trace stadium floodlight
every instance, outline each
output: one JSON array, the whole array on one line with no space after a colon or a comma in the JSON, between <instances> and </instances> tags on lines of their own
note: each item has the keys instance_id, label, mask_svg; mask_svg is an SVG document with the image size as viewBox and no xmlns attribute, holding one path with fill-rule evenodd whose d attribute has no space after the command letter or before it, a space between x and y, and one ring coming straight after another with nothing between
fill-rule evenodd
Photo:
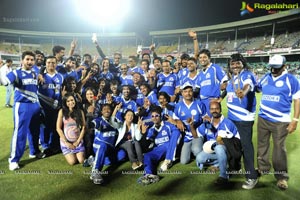
<instances>
[{"instance_id":1,"label":"stadium floodlight","mask_svg":"<svg viewBox=\"0 0 300 200\"><path fill-rule=\"evenodd\" d=\"M123 20L128 16L130 8L131 0L75 0L74 2L76 9L76 13L84 20L88 23L98 28L111 27L121 25Z\"/></svg>"}]
</instances>

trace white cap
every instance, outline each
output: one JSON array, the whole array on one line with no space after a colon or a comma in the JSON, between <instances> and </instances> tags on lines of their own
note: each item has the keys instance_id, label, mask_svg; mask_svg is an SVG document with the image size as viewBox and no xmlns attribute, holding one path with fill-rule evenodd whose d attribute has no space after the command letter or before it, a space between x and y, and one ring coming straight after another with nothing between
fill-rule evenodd
<instances>
[{"instance_id":1,"label":"white cap","mask_svg":"<svg viewBox=\"0 0 300 200\"><path fill-rule=\"evenodd\" d=\"M274 68L281 68L286 62L286 58L284 56L278 55L274 55L274 56L270 58L269 63L269 67Z\"/></svg>"},{"instance_id":2,"label":"white cap","mask_svg":"<svg viewBox=\"0 0 300 200\"><path fill-rule=\"evenodd\" d=\"M216 142L217 141L212 140L210 141L206 141L203 145L203 151L206 153L214 153L214 149Z\"/></svg>"},{"instance_id":3,"label":"white cap","mask_svg":"<svg viewBox=\"0 0 300 200\"><path fill-rule=\"evenodd\" d=\"M193 88L193 85L188 81L184 83L180 88L182 90L187 89L185 88L189 87Z\"/></svg>"}]
</instances>

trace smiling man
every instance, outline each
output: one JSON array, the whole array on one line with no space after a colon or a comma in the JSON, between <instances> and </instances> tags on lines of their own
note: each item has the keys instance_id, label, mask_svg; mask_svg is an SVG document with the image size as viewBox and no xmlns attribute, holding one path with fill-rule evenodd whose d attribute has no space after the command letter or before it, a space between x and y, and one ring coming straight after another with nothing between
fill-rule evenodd
<instances>
[{"instance_id":1,"label":"smiling man","mask_svg":"<svg viewBox=\"0 0 300 200\"><path fill-rule=\"evenodd\" d=\"M258 181L257 173L254 167L254 149L252 141L254 119L255 119L256 108L255 87L256 83L255 78L252 72L248 70L248 66L245 59L241 54L237 53L238 54L232 54L229 60L228 65L229 69L229 73L231 77L226 88L227 92L227 97L228 117L236 126L240 134L241 143L243 148L243 157L244 165L246 173L246 181L241 187L245 189L250 189L254 188Z\"/></svg>"},{"instance_id":2,"label":"smiling man","mask_svg":"<svg viewBox=\"0 0 300 200\"><path fill-rule=\"evenodd\" d=\"M262 92L262 95L258 117L257 132L258 130L258 167L260 172L264 173L268 173L271 167L271 163L269 161L269 156L270 138L272 135L273 141L273 148L272 163L274 170L274 175L277 180L277 185L279 188L284 190L288 188L288 174L287 157L285 143L286 138L288 135L296 130L300 112L300 86L296 77L288 73L285 67L286 59L284 56L276 55L269 59L269 65L271 72L265 75L258 84L258 90ZM292 102L294 102L294 111L292 120L290 119Z\"/></svg>"}]
</instances>

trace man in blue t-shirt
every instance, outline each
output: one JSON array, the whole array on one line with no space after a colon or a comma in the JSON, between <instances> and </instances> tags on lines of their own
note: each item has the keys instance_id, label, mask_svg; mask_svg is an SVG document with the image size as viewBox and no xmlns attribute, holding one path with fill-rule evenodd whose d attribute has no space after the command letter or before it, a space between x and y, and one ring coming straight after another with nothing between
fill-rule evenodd
<instances>
[{"instance_id":1,"label":"man in blue t-shirt","mask_svg":"<svg viewBox=\"0 0 300 200\"><path fill-rule=\"evenodd\" d=\"M198 100L194 100L193 86L188 82L187 82L181 86L183 100L177 103L175 106L174 112L172 117L175 121L177 127L182 133L184 137L183 140L183 144L181 152L180 161L182 164L186 164L190 162L191 152L196 156L202 149L201 141L191 133L190 126L187 121L192 117L194 125L197 128L202 122L202 117L206 114L205 105Z\"/></svg>"},{"instance_id":2,"label":"man in blue t-shirt","mask_svg":"<svg viewBox=\"0 0 300 200\"><path fill-rule=\"evenodd\" d=\"M258 168L261 173L268 173L271 167L271 163L269 161L269 156L270 138L272 135L273 141L273 146L272 163L274 170L274 175L277 180L277 185L279 188L284 190L288 188L288 178L289 180L287 165L287 157L285 144L286 136L296 130L300 112L300 87L299 82L296 77L288 73L285 67L286 59L284 56L276 55L269 59L269 65L271 72L262 77L258 84L258 90L262 92L262 95L258 117L257 132L258 130ZM292 101L294 104L294 111L292 121L290 118Z\"/></svg>"},{"instance_id":3,"label":"man in blue t-shirt","mask_svg":"<svg viewBox=\"0 0 300 200\"><path fill-rule=\"evenodd\" d=\"M14 103L13 107L14 119L14 129L11 144L11 150L9 160L9 170L13 171L19 169L19 162L24 153L26 144L27 135L31 135L32 140L31 143L34 147L35 152L31 152L31 154L39 154L40 152L38 145L39 134L40 116L40 106L38 102L38 98L37 94L38 86L37 75L32 69L34 64L35 54L30 51L25 51L22 55L22 64L21 68L11 71L3 81L2 79L4 85L13 84L15 92L14 95Z\"/></svg>"},{"instance_id":4,"label":"man in blue t-shirt","mask_svg":"<svg viewBox=\"0 0 300 200\"><path fill-rule=\"evenodd\" d=\"M203 146L203 151L197 154L196 159L197 165L202 169L203 165L212 165L215 167L211 169L219 168L220 174L218 178L215 182L216 185L223 185L227 183L229 178L227 171L227 167L229 155L229 153L231 158L235 157L239 158L237 160L238 165L240 162L240 157L233 154L241 155L241 148L232 148L235 144L240 143L239 139L240 137L239 133L236 127L233 122L223 116L221 112L222 112L221 105L219 102L210 102L210 111L212 118L206 116L205 123L201 124L196 130L192 122L191 128L193 135L201 139L201 141L206 141ZM206 149L206 143L211 145Z\"/></svg>"},{"instance_id":5,"label":"man in blue t-shirt","mask_svg":"<svg viewBox=\"0 0 300 200\"><path fill-rule=\"evenodd\" d=\"M164 159L168 160L172 160L175 153L177 144L177 140L172 139L173 136L177 137L179 134L179 130L172 124L166 121L162 121L162 109L156 105L151 111L151 118L154 125L151 127L149 127L143 123L142 126L142 134L146 134L146 140L149 141L149 147L152 150L144 154L144 167L145 175L138 179L138 183L145 185L151 184L159 181L159 176L157 176L157 167L158 163Z\"/></svg>"},{"instance_id":6,"label":"man in blue t-shirt","mask_svg":"<svg viewBox=\"0 0 300 200\"><path fill-rule=\"evenodd\" d=\"M225 89L226 87L227 76L223 69L218 65L210 62L211 55L210 51L206 49L202 49L199 53L199 63L202 67L203 70L199 73L199 79L198 77L199 82L196 87L200 87L200 97L201 101L205 104L207 112L209 109L209 105L210 101L215 99L217 100L220 98L221 94L221 90Z\"/></svg>"},{"instance_id":7,"label":"man in blue t-shirt","mask_svg":"<svg viewBox=\"0 0 300 200\"><path fill-rule=\"evenodd\" d=\"M258 181L257 172L254 166L254 149L252 141L254 119L255 119L256 108L256 104L255 91L256 82L255 78L253 74L248 68L245 58L241 54L237 53L238 54L232 54L228 63L229 71L230 76L231 74L231 80L229 80L226 88L227 94L228 120L229 118L236 126L240 134L243 151L243 157L244 165L246 173L246 181L241 187L245 189L250 189L254 188Z\"/></svg>"}]
</instances>

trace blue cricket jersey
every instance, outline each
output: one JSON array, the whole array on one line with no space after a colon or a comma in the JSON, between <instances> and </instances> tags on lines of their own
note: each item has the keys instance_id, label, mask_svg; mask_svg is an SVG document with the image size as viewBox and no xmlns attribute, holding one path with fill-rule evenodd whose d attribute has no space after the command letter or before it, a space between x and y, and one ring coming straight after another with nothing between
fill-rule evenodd
<instances>
[{"instance_id":1,"label":"blue cricket jersey","mask_svg":"<svg viewBox=\"0 0 300 200\"><path fill-rule=\"evenodd\" d=\"M223 138L231 138L235 137L240 139L240 136L238 131L236 127L232 121L226 118L223 117L225 116L221 116L220 122L217 127L216 126L214 130L209 129L205 127L205 123L201 124L196 130L198 136L206 138L207 141L216 140L217 138L217 136L219 136Z\"/></svg>"},{"instance_id":2,"label":"blue cricket jersey","mask_svg":"<svg viewBox=\"0 0 300 200\"><path fill-rule=\"evenodd\" d=\"M103 142L112 146L115 146L116 139L117 133L117 129L110 124L104 117L98 117L91 121L95 124L95 137L94 142L99 141Z\"/></svg>"},{"instance_id":3,"label":"blue cricket jersey","mask_svg":"<svg viewBox=\"0 0 300 200\"><path fill-rule=\"evenodd\" d=\"M300 86L299 82L296 77L290 74L285 71L280 76L275 78L269 73L262 78L258 84L258 90L262 91L261 104L260 102L259 116L266 120L273 122L291 122L290 116L292 100L300 98Z\"/></svg>"},{"instance_id":4,"label":"blue cricket jersey","mask_svg":"<svg viewBox=\"0 0 300 200\"><path fill-rule=\"evenodd\" d=\"M239 76L233 76L231 80L228 82L226 90L227 90L227 99L228 115L228 119L236 121L254 121L255 117L256 109L256 104L255 91L256 81L254 76L253 73L247 70L243 70L240 74ZM236 96L235 89L238 89L239 86L241 90L247 84L249 84L251 88L247 95L240 99Z\"/></svg>"},{"instance_id":5,"label":"blue cricket jersey","mask_svg":"<svg viewBox=\"0 0 300 200\"><path fill-rule=\"evenodd\" d=\"M220 84L227 80L227 76L224 71L220 66L215 64L211 64L206 70L207 71L201 71L199 75L199 82L196 86L200 88L200 99L217 98L220 96Z\"/></svg>"},{"instance_id":6,"label":"blue cricket jersey","mask_svg":"<svg viewBox=\"0 0 300 200\"><path fill-rule=\"evenodd\" d=\"M194 125L196 129L202 122L202 117L206 114L205 105L198 100L195 100L189 105L186 104L184 98L182 101L178 102L175 106L174 112L173 115L173 119L177 119L181 120L186 126L186 130L185 133L184 142L188 142L192 140L193 138L192 134L190 130L190 127L186 120L189 118L192 118L193 115L194 119Z\"/></svg>"},{"instance_id":7,"label":"blue cricket jersey","mask_svg":"<svg viewBox=\"0 0 300 200\"><path fill-rule=\"evenodd\" d=\"M36 73L32 70L24 70L20 68L21 69L14 70L8 73L7 75L8 81L9 79L9 84L13 84L15 89L14 98L14 102L30 103L34 103L38 102L37 92L38 88L38 83Z\"/></svg>"},{"instance_id":8,"label":"blue cricket jersey","mask_svg":"<svg viewBox=\"0 0 300 200\"><path fill-rule=\"evenodd\" d=\"M61 88L63 81L63 77L61 74L57 73L51 75L47 73L43 75L44 81L45 82L41 85L39 85L39 89L38 90L39 94L41 94L54 100L56 100L60 101L61 99ZM41 101L43 101L43 98L40 98Z\"/></svg>"},{"instance_id":9,"label":"blue cricket jersey","mask_svg":"<svg viewBox=\"0 0 300 200\"><path fill-rule=\"evenodd\" d=\"M167 75L163 74L165 73L161 73L157 75L158 80L157 81L157 88L160 88L159 92L166 92L169 96L173 96L174 94L175 89L177 84L177 76L175 74L171 73Z\"/></svg>"}]
</instances>

